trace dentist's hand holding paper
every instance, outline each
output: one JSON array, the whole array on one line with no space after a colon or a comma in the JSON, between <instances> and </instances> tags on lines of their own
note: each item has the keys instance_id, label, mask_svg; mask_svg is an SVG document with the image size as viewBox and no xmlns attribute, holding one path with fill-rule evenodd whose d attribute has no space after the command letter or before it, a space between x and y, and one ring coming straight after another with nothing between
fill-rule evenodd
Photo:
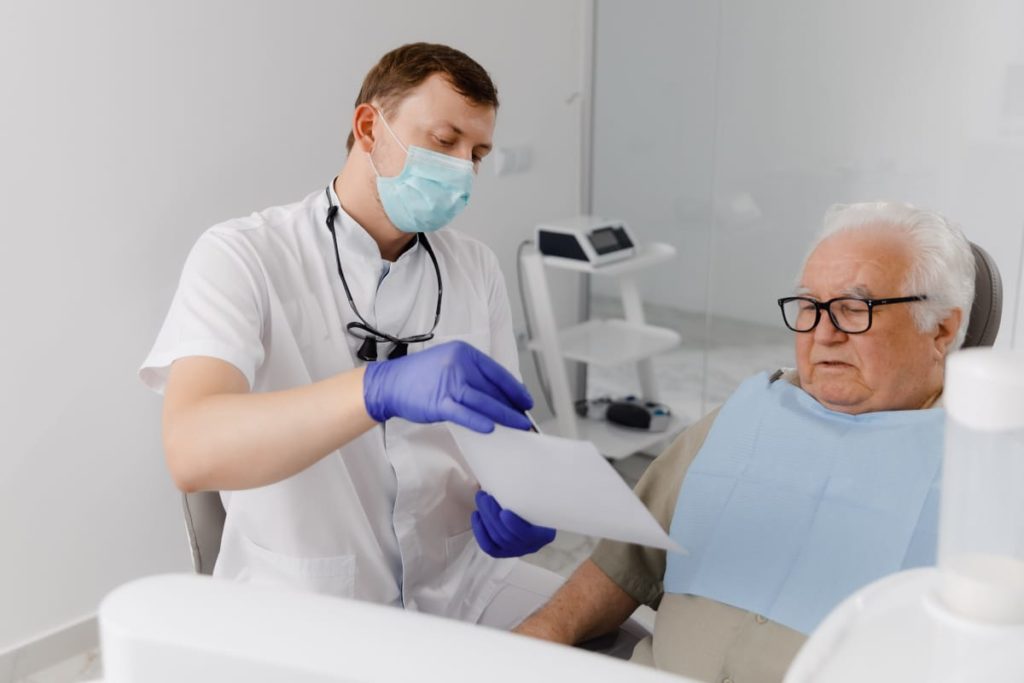
<instances>
[{"instance_id":1,"label":"dentist's hand holding paper","mask_svg":"<svg viewBox=\"0 0 1024 683\"><path fill-rule=\"evenodd\" d=\"M481 433L491 432L497 424L524 430L530 427L530 421L523 412L533 406L532 398L524 385L496 361L466 342L452 341L397 359L367 363L363 382L364 401L368 413L375 421L383 423L394 416L418 423L450 421Z\"/></svg>"},{"instance_id":2,"label":"dentist's hand holding paper","mask_svg":"<svg viewBox=\"0 0 1024 683\"><path fill-rule=\"evenodd\" d=\"M471 523L474 534L482 550L493 557L498 558L518 557L536 552L555 538L556 529L531 524L511 511L501 507L493 496L482 490L476 493L477 510L472 513Z\"/></svg>"}]
</instances>

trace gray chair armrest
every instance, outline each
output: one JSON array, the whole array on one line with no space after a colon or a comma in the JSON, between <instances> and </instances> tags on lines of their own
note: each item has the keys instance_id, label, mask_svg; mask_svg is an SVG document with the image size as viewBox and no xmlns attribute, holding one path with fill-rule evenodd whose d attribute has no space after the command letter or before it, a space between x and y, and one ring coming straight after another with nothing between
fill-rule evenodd
<instances>
[{"instance_id":1,"label":"gray chair armrest","mask_svg":"<svg viewBox=\"0 0 1024 683\"><path fill-rule=\"evenodd\" d=\"M211 575L219 552L226 514L220 497L220 493L215 490L182 494L182 500L186 531L190 546L193 568L196 573Z\"/></svg>"}]
</instances>

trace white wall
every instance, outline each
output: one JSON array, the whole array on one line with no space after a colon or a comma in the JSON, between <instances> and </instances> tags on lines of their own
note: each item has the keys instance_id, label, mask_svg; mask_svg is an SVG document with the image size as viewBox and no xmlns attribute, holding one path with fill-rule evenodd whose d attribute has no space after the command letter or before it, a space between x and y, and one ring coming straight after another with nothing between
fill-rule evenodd
<instances>
[{"instance_id":1,"label":"white wall","mask_svg":"<svg viewBox=\"0 0 1024 683\"><path fill-rule=\"evenodd\" d=\"M756 0L728 0L722 7L715 191L718 220L713 254L712 309L738 317L774 323L778 315L772 299L786 292L823 211L832 202L882 198L903 200L938 209L963 225L967 235L993 253L1008 284L1016 281L1024 205L1024 117L1012 122L1002 108L1009 93L1004 71L1011 61L1023 61L1019 38L1024 32L1020 3L916 0L893 3L886 0L807 2L788 0L767 5ZM732 226L727 207L733 196L751 195L762 212L757 220ZM1017 304L1011 284L1006 309L1010 324Z\"/></svg>"},{"instance_id":2,"label":"white wall","mask_svg":"<svg viewBox=\"0 0 1024 683\"><path fill-rule=\"evenodd\" d=\"M641 242L663 241L677 246L679 257L669 265L658 267L642 277L644 297L651 302L691 310L705 309L709 241L713 224L711 208L713 186L717 31L717 2L710 0L639 0L630 3L598 0L596 9L593 204L595 213L626 220ZM613 293L614 283L594 278L594 292Z\"/></svg>"},{"instance_id":3,"label":"white wall","mask_svg":"<svg viewBox=\"0 0 1024 683\"><path fill-rule=\"evenodd\" d=\"M185 255L198 233L214 222L299 198L329 182L343 162L345 135L358 85L368 68L388 49L413 40L448 42L468 52L492 72L502 99L496 142L531 146L534 166L525 174L496 178L484 167L471 205L458 224L494 247L508 276L513 273L513 247L537 221L578 211L580 87L583 2L482 3L465 0L346 2L159 1L15 2L0 3L0 202L3 237L0 266L4 327L0 342L0 537L5 542L0 572L0 653L94 611L101 595L131 577L189 567L178 498L164 470L159 438L159 399L143 390L134 375L162 320Z\"/></svg>"},{"instance_id":4,"label":"white wall","mask_svg":"<svg viewBox=\"0 0 1024 683\"><path fill-rule=\"evenodd\" d=\"M712 265L707 303L715 314L780 325L774 299L789 291L807 245L829 203L894 198L938 209L963 224L969 237L993 252L1008 288L1001 345L1008 343L1014 322L1024 208L1024 34L1024 5L1017 0L902 0L803 0L639 1L626 5L598 0L597 151L601 187L594 199L600 210L625 215L646 238L672 240L684 253L674 280L649 281L645 293L650 300L702 310L707 259ZM710 252L700 244L701 231L711 230Z\"/></svg>"}]
</instances>

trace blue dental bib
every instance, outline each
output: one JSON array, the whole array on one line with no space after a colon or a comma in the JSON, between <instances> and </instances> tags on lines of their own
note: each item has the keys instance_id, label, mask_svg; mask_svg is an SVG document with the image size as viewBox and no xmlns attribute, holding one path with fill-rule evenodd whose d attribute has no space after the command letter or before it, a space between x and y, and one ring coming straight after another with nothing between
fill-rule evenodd
<instances>
[{"instance_id":1,"label":"blue dental bib","mask_svg":"<svg viewBox=\"0 0 1024 683\"><path fill-rule=\"evenodd\" d=\"M671 537L688 550L688 555L669 553L664 584L666 592L702 596L757 613L807 635L840 601L868 583L896 571L935 563L944 413L942 409L894 411L850 415L829 410L804 391L783 380L773 382L766 372L747 379L724 405L683 481L670 530Z\"/></svg>"}]
</instances>

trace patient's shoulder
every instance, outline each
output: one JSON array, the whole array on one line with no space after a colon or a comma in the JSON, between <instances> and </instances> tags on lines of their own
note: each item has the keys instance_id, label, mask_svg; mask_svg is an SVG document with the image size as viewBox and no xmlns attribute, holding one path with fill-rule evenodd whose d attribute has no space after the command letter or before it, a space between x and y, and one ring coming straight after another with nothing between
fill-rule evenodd
<instances>
[{"instance_id":1,"label":"patient's shoulder","mask_svg":"<svg viewBox=\"0 0 1024 683\"><path fill-rule=\"evenodd\" d=\"M687 428L651 463L637 487L638 492L650 488L651 497L663 497L674 502L686 471L702 447L721 408L717 407Z\"/></svg>"},{"instance_id":2,"label":"patient's shoulder","mask_svg":"<svg viewBox=\"0 0 1024 683\"><path fill-rule=\"evenodd\" d=\"M652 464L652 468L657 464L662 467L676 468L681 467L685 469L696 456L707 437L721 409L720 405L686 428L658 458ZM745 382L753 381L759 376L762 383L767 375L769 384L781 380L800 388L799 374L795 368L779 368L772 372L763 372L749 378Z\"/></svg>"},{"instance_id":3,"label":"patient's shoulder","mask_svg":"<svg viewBox=\"0 0 1024 683\"><path fill-rule=\"evenodd\" d=\"M683 480L688 469L703 446L722 407L718 406L685 429L649 466L637 486L636 491L649 507L658 508L662 516L666 515L670 518ZM759 373L763 379L767 375L770 382L781 380L800 387L798 372L791 368L781 368L772 373Z\"/></svg>"}]
</instances>

